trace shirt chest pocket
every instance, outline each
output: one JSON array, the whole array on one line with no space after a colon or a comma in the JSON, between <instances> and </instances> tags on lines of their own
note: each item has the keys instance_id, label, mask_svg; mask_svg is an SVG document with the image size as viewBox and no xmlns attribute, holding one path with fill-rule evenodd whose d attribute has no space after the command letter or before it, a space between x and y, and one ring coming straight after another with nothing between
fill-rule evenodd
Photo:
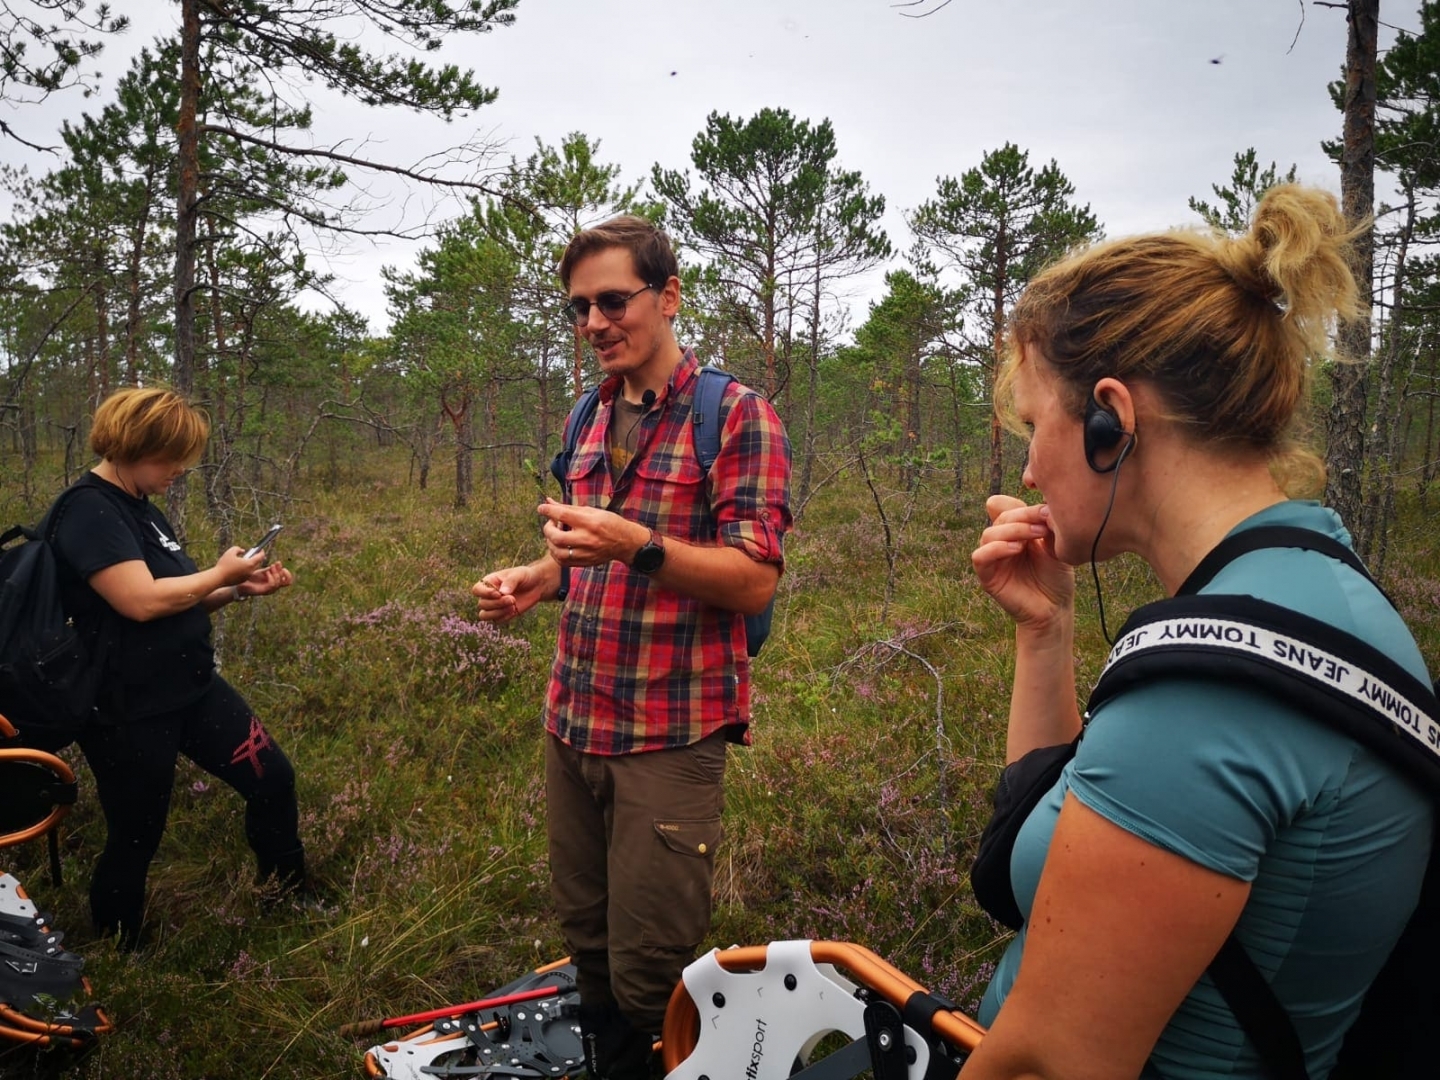
<instances>
[{"instance_id":1,"label":"shirt chest pocket","mask_svg":"<svg viewBox=\"0 0 1440 1080\"><path fill-rule=\"evenodd\" d=\"M606 466L606 451L603 442L593 442L578 448L569 462L567 472L567 481L572 487L591 478L600 470Z\"/></svg>"},{"instance_id":2,"label":"shirt chest pocket","mask_svg":"<svg viewBox=\"0 0 1440 1080\"><path fill-rule=\"evenodd\" d=\"M648 449L636 463L636 477L648 483L666 483L678 485L690 492L705 481L705 476L692 450L686 446L673 447L656 447Z\"/></svg>"},{"instance_id":3,"label":"shirt chest pocket","mask_svg":"<svg viewBox=\"0 0 1440 1080\"><path fill-rule=\"evenodd\" d=\"M626 494L627 504L634 507L642 521L664 531L676 533L693 542L704 542L714 539L714 529L707 488L707 479L689 446L681 446L671 450L653 449L636 462L633 484Z\"/></svg>"}]
</instances>

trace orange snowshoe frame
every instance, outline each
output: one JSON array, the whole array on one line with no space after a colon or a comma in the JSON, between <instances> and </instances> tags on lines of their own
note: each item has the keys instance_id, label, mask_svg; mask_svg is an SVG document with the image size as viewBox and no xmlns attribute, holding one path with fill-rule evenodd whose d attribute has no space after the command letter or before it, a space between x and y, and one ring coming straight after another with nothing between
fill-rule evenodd
<instances>
[{"instance_id":1,"label":"orange snowshoe frame","mask_svg":"<svg viewBox=\"0 0 1440 1080\"><path fill-rule=\"evenodd\" d=\"M20 883L11 874L0 872L0 1039L33 1046L83 1049L114 1027L102 1008L93 1002L92 986L82 973L83 959L62 947L63 934L50 928L48 916L40 912ZM0 784L7 794L0 806L0 848L18 845L49 834L52 881L60 883L60 868L55 829L75 801L76 779L68 764L52 753L27 747L0 745ZM13 739L18 733L4 716L0 714L0 740Z\"/></svg>"}]
</instances>

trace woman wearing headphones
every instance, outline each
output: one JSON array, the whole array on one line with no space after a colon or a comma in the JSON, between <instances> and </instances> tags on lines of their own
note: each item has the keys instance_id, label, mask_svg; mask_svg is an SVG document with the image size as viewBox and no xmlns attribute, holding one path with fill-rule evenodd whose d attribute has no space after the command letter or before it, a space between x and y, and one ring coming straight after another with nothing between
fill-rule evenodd
<instances>
[{"instance_id":1,"label":"woman wearing headphones","mask_svg":"<svg viewBox=\"0 0 1440 1080\"><path fill-rule=\"evenodd\" d=\"M1360 1002L1414 909L1431 844L1432 810L1422 790L1373 750L1254 684L1181 672L1131 685L1093 711L1070 761L1021 826L1006 866L1024 925L999 964L980 1011L991 1031L963 1070L963 1077L1258 1077L1272 1074L1206 971L1232 932L1291 1019L1309 1077L1327 1076ZM1016 622L1016 661L1006 760L1075 739L1083 727L1075 701L1073 567L1130 551L1143 557L1172 598L1216 545L1231 534L1278 524L1350 543L1339 517L1318 504L1289 497L1324 476L1319 461L1293 442L1312 364L1325 354L1330 320L1355 308L1356 288L1345 259L1350 233L1331 195L1287 184L1265 195L1244 238L1180 232L1109 241L1072 256L1033 279L1011 317L1011 353L997 395L1031 439L1023 480L1044 502L994 495L974 563L982 587ZM1270 546L1233 558L1198 593L1246 594L1323 622L1375 646L1428 686L1424 662L1401 619L1363 572L1322 551Z\"/></svg>"}]
</instances>

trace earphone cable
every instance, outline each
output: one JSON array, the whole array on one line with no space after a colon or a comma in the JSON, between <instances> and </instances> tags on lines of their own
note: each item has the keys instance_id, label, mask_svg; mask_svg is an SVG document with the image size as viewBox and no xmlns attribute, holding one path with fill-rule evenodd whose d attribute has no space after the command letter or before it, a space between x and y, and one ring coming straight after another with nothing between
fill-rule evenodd
<instances>
[{"instance_id":1,"label":"earphone cable","mask_svg":"<svg viewBox=\"0 0 1440 1080\"><path fill-rule=\"evenodd\" d=\"M1092 543L1090 562L1102 632L1107 643L1113 646L1114 642L1108 631L1102 592L1099 579L1096 559L1100 540L1111 516L1117 494L1120 469L1134 442L1133 434L1127 433L1127 441L1117 457L1113 471L1112 486L1103 518Z\"/></svg>"}]
</instances>

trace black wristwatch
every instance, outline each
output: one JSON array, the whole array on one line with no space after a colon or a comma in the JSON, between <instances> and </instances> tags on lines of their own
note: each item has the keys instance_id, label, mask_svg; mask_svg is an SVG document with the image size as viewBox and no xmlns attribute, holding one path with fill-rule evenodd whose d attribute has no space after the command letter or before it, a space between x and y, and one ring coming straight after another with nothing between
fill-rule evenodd
<instances>
[{"instance_id":1,"label":"black wristwatch","mask_svg":"<svg viewBox=\"0 0 1440 1080\"><path fill-rule=\"evenodd\" d=\"M652 575L659 571L663 565L665 558L665 550L663 544L663 538L652 529L648 540L639 549L633 558L630 567L639 574Z\"/></svg>"}]
</instances>

